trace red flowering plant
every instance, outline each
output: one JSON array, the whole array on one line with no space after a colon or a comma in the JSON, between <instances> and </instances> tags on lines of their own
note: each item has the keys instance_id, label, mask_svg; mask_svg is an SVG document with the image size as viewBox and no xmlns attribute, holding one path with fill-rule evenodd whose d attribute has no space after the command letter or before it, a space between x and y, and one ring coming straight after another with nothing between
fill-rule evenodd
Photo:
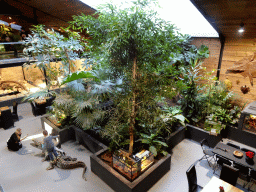
<instances>
[{"instance_id":1,"label":"red flowering plant","mask_svg":"<svg viewBox=\"0 0 256 192\"><path fill-rule=\"evenodd\" d=\"M220 192L224 192L224 189L221 185L220 188L219 186Z\"/></svg>"},{"instance_id":2,"label":"red flowering plant","mask_svg":"<svg viewBox=\"0 0 256 192\"><path fill-rule=\"evenodd\" d=\"M246 156L251 159L254 157L254 153L250 151L248 151L247 153L246 151Z\"/></svg>"}]
</instances>

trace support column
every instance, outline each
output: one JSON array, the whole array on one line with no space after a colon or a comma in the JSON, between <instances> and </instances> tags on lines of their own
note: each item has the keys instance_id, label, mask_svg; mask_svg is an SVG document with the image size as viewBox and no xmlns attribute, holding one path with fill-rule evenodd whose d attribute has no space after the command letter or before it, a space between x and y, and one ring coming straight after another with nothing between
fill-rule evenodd
<instances>
[{"instance_id":1,"label":"support column","mask_svg":"<svg viewBox=\"0 0 256 192\"><path fill-rule=\"evenodd\" d=\"M217 77L217 80L219 80L220 73L222 61L223 54L225 42L225 36L224 38L223 34L220 33L219 35L220 39L221 47L220 52L218 65L216 77Z\"/></svg>"}]
</instances>

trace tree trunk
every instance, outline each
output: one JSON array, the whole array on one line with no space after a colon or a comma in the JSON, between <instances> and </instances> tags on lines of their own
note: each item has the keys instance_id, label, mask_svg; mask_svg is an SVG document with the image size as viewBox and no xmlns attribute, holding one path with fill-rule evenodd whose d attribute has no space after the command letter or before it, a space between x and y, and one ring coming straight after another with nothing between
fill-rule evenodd
<instances>
[{"instance_id":1,"label":"tree trunk","mask_svg":"<svg viewBox=\"0 0 256 192\"><path fill-rule=\"evenodd\" d=\"M136 114L135 108L136 102L136 92L135 87L134 87L133 88L133 95L132 99L131 114L131 118L129 130L130 137L129 154L131 157L133 152L134 136L134 129ZM133 63L133 86L136 86L135 85L136 81L136 77L137 59L135 56Z\"/></svg>"}]
</instances>

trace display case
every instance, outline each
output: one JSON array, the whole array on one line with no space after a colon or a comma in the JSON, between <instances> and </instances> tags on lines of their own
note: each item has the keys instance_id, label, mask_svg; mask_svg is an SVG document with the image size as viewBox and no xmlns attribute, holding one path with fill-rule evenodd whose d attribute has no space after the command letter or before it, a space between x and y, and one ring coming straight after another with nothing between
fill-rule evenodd
<instances>
[{"instance_id":1,"label":"display case","mask_svg":"<svg viewBox=\"0 0 256 192\"><path fill-rule=\"evenodd\" d=\"M138 176L151 166L154 162L154 155L150 152L146 150L144 150L136 154L131 157L129 155L125 150L120 150L113 154L113 168L123 175L129 180L131 181L135 180Z\"/></svg>"},{"instance_id":2,"label":"display case","mask_svg":"<svg viewBox=\"0 0 256 192\"><path fill-rule=\"evenodd\" d=\"M244 131L252 132L252 133L256 134L256 103L255 101L251 103L241 112L240 120L239 121L239 125L238 127L242 129Z\"/></svg>"}]
</instances>

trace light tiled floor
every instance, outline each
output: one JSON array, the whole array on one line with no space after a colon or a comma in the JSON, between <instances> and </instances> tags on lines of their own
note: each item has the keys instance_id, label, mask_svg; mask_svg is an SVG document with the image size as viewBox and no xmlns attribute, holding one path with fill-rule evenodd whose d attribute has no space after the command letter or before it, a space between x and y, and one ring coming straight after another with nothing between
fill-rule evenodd
<instances>
[{"instance_id":1,"label":"light tiled floor","mask_svg":"<svg viewBox=\"0 0 256 192\"><path fill-rule=\"evenodd\" d=\"M15 127L8 129L9 130L0 129L0 184L3 188L5 192L54 192L58 191L81 192L112 192L113 190L94 174L90 171L90 158L91 152L82 146L73 141L69 141L63 144L62 145L62 149L69 155L85 162L88 168L86 174L87 181L82 180L82 168L78 168L73 170L63 170L58 168L48 171L46 169L50 163L46 162L41 162L41 158L37 156L40 151L30 145L31 140L27 140L23 142L23 148L17 152L9 152L6 146L6 141L15 130L19 127L23 129L23 135L36 135L42 132L40 117L35 117L32 115L30 105L26 103L18 106L18 113L20 118L19 122L15 122ZM191 140L185 139L173 149L171 164L171 170L158 182L148 191L153 192L188 192L188 184L186 175L186 171L192 163L196 163L196 167L198 178L198 183L202 186L206 185L213 175L213 170L208 164L206 160L204 160L197 162L203 155L200 144ZM243 181L239 179L238 184L242 185Z\"/></svg>"}]
</instances>

